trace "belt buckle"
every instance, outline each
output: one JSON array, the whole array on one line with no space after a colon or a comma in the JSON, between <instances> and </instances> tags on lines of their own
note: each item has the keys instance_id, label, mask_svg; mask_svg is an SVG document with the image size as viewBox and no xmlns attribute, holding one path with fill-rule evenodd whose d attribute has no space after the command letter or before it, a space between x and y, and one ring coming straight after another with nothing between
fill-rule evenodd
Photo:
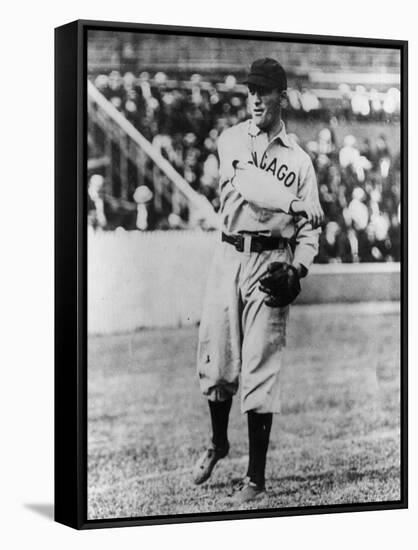
<instances>
[{"instance_id":1,"label":"belt buckle","mask_svg":"<svg viewBox=\"0 0 418 550\"><path fill-rule=\"evenodd\" d=\"M240 252L243 252L244 250L244 237L241 235L237 235L236 237L235 246L236 250Z\"/></svg>"}]
</instances>

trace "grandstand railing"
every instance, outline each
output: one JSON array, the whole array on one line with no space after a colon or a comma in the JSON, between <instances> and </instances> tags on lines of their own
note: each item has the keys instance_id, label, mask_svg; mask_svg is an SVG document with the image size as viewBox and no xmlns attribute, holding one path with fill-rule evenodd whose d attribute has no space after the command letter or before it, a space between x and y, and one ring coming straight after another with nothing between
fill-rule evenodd
<instances>
[{"instance_id":1,"label":"grandstand railing","mask_svg":"<svg viewBox=\"0 0 418 550\"><path fill-rule=\"evenodd\" d=\"M101 93L92 83L88 80L88 104L89 132L95 145L99 152L100 163L96 161L97 165L101 165L106 171L107 179L112 182L112 193L122 201L131 201L133 193L138 185L149 184L154 191L156 203L162 201L158 193L166 194L168 201L173 193L179 191L186 199L191 209L195 211L199 218L204 220L206 227L215 228L219 227L219 219L212 206L206 198L192 189L188 183L143 135ZM166 188L154 188L153 183L155 166L166 176ZM95 165L90 158L90 166Z\"/></svg>"}]
</instances>

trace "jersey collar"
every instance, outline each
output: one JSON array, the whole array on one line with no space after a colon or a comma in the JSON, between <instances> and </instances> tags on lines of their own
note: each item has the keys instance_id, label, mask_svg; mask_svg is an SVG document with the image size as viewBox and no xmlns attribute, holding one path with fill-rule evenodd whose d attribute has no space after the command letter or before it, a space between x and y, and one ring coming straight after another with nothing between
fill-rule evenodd
<instances>
[{"instance_id":1,"label":"jersey collar","mask_svg":"<svg viewBox=\"0 0 418 550\"><path fill-rule=\"evenodd\" d=\"M271 143L276 140L280 142L284 146L289 148L293 147L286 132L285 124L282 120L281 130L271 139L269 143ZM266 132L262 132L254 123L250 118L248 128L248 134L253 137L256 137L261 134Z\"/></svg>"}]
</instances>

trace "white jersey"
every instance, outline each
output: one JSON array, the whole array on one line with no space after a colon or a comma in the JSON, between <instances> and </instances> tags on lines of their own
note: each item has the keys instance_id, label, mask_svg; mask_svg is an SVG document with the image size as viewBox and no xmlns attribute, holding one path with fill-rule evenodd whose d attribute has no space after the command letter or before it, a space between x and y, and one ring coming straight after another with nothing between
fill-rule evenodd
<instances>
[{"instance_id":1,"label":"white jersey","mask_svg":"<svg viewBox=\"0 0 418 550\"><path fill-rule=\"evenodd\" d=\"M319 230L312 228L311 224L304 219L297 219L288 213L291 201L296 198L319 202L316 176L309 156L293 141L287 136L284 123L279 133L269 141L266 133L257 128L251 119L223 131L218 142L218 149L220 161L220 210L222 231L228 234L247 233L259 234L290 239L295 237L296 245L293 263L299 263L308 269L317 253ZM235 160L247 164L248 170L235 170L233 164Z\"/></svg>"}]
</instances>

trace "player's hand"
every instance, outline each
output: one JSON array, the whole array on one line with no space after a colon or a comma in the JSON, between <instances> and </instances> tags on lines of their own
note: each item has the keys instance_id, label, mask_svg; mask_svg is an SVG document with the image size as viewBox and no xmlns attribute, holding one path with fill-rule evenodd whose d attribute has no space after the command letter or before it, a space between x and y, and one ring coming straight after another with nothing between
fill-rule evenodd
<instances>
[{"instance_id":1,"label":"player's hand","mask_svg":"<svg viewBox=\"0 0 418 550\"><path fill-rule=\"evenodd\" d=\"M313 228L319 227L322 223L324 218L324 214L322 209L319 203L315 202L315 203L305 200L296 200L291 203L290 211L291 210L290 214L301 215L307 219L311 224Z\"/></svg>"},{"instance_id":2,"label":"player's hand","mask_svg":"<svg viewBox=\"0 0 418 550\"><path fill-rule=\"evenodd\" d=\"M236 170L243 170L251 168L255 168L253 167L255 166L247 162L243 162L238 160L234 160L232 163L233 168Z\"/></svg>"},{"instance_id":3,"label":"player's hand","mask_svg":"<svg viewBox=\"0 0 418 550\"><path fill-rule=\"evenodd\" d=\"M259 289L267 295L263 302L270 307L285 307L295 300L301 290L299 276L297 268L285 262L272 262L267 269L267 274L260 279L259 284Z\"/></svg>"}]
</instances>

